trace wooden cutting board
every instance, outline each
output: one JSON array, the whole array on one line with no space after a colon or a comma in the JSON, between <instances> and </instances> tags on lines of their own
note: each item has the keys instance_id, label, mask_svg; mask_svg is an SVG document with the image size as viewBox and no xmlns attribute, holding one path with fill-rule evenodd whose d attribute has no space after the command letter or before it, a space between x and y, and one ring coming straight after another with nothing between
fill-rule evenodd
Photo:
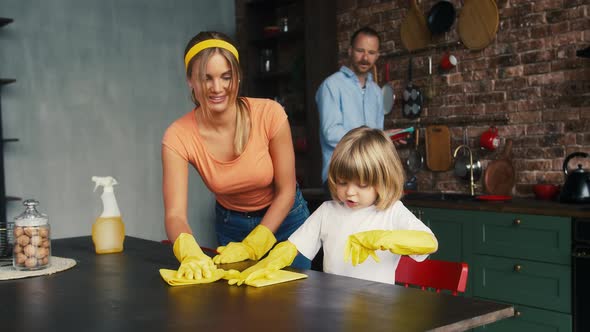
<instances>
[{"instance_id":1,"label":"wooden cutting board","mask_svg":"<svg viewBox=\"0 0 590 332\"><path fill-rule=\"evenodd\" d=\"M492 42L496 35L499 25L499 15L497 6L495 0L465 0L459 16L458 25L458 30L461 40L465 46L471 50L479 50L484 48Z\"/></svg>"},{"instance_id":2,"label":"wooden cutting board","mask_svg":"<svg viewBox=\"0 0 590 332\"><path fill-rule=\"evenodd\" d=\"M410 8L401 24L400 32L403 45L410 51L425 48L430 42L431 34L428 28L424 14L422 13L415 0L409 0L410 4Z\"/></svg>"},{"instance_id":3,"label":"wooden cutting board","mask_svg":"<svg viewBox=\"0 0 590 332\"><path fill-rule=\"evenodd\" d=\"M515 172L513 167L511 155L512 147L512 140L508 139L507 138L504 149L499 158L489 163L485 171L484 178L485 191L492 195L503 195L507 196L511 195L515 182Z\"/></svg>"},{"instance_id":4,"label":"wooden cutting board","mask_svg":"<svg viewBox=\"0 0 590 332\"><path fill-rule=\"evenodd\" d=\"M452 163L451 152L451 146L450 131L447 125L431 125L426 127L425 142L426 140L426 163L429 169L433 171L447 171L450 167Z\"/></svg>"}]
</instances>

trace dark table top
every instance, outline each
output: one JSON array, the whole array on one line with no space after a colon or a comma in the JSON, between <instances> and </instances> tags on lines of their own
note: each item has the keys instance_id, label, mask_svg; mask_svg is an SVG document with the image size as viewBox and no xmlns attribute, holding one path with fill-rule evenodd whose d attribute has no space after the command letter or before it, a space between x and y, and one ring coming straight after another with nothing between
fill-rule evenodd
<instances>
[{"instance_id":1,"label":"dark table top","mask_svg":"<svg viewBox=\"0 0 590 332\"><path fill-rule=\"evenodd\" d=\"M0 325L2 331L76 331L244 331L392 331L463 330L513 316L513 306L458 296L446 295L313 271L304 271L310 278L262 288L229 286L222 280L212 284L170 287L160 277L158 268L176 269L178 265L169 245L126 236L124 253L95 255L90 237L52 240L52 255L76 259L77 264L74 268L50 275L23 279L0 281Z\"/></svg>"}]
</instances>

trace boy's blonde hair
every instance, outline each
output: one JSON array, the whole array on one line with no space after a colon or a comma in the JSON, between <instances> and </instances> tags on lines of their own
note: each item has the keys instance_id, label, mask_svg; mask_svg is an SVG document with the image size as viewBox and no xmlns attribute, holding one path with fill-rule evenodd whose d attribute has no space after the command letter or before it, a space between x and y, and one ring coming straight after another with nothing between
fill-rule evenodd
<instances>
[{"instance_id":1,"label":"boy's blonde hair","mask_svg":"<svg viewBox=\"0 0 590 332\"><path fill-rule=\"evenodd\" d=\"M337 181L357 181L362 184L373 186L377 193L376 207L382 210L387 208L400 199L403 193L404 171L400 159L390 138L381 130L363 126L350 130L336 146L331 158L328 173L328 185L333 198L337 200L336 189Z\"/></svg>"}]
</instances>

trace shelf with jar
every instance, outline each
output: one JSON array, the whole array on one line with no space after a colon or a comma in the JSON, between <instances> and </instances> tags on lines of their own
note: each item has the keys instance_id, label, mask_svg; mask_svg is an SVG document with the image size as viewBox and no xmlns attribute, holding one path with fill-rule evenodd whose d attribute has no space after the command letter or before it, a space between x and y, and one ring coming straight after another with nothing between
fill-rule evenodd
<instances>
[{"instance_id":1,"label":"shelf with jar","mask_svg":"<svg viewBox=\"0 0 590 332\"><path fill-rule=\"evenodd\" d=\"M321 187L321 153L319 145L319 122L314 98L316 89L323 80L338 69L338 53L336 35L336 17L334 0L317 1L313 0L236 0L236 37L243 71L242 94L248 96L274 99L283 105L289 119L296 156L296 171L299 183L304 188Z\"/></svg>"},{"instance_id":2,"label":"shelf with jar","mask_svg":"<svg viewBox=\"0 0 590 332\"><path fill-rule=\"evenodd\" d=\"M0 118L0 134L2 150L0 152L3 155L0 155L0 198L5 202L0 202L0 225L4 224L6 220L6 209L4 205L9 202L18 201L23 200L19 197L13 196L6 196L5 192L4 161L4 155L3 157L4 149L4 144L9 143L17 142L20 140L17 138L2 138L2 123ZM0 92L2 86L8 84L16 82L16 79L0 79ZM1 115L1 102L0 104L0 117Z\"/></svg>"},{"instance_id":3,"label":"shelf with jar","mask_svg":"<svg viewBox=\"0 0 590 332\"><path fill-rule=\"evenodd\" d=\"M261 48L268 47L276 47L276 45L283 43L290 43L304 38L304 31L300 29L298 30L282 31L278 30L277 32L269 33L267 32L268 27L263 28L263 37L255 39L250 41L252 46Z\"/></svg>"},{"instance_id":4,"label":"shelf with jar","mask_svg":"<svg viewBox=\"0 0 590 332\"><path fill-rule=\"evenodd\" d=\"M4 164L4 144L6 143L19 141L18 139L12 138L3 138L2 131L2 116L1 99L0 101L0 137L2 141L0 153L0 201L0 226L0 257L5 257L9 256L11 251L10 244L9 230L6 213L6 203L13 201L19 201L20 197L6 196L5 187ZM0 93L4 86L16 82L16 79L6 78L0 78ZM3 27L8 24L13 22L13 19L0 17L0 27Z\"/></svg>"}]
</instances>

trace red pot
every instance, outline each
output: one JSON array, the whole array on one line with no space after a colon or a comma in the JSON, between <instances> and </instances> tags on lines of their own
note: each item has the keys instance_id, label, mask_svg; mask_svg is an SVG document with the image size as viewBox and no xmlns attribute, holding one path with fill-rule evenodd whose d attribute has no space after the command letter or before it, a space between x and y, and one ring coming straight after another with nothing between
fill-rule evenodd
<instances>
[{"instance_id":1,"label":"red pot","mask_svg":"<svg viewBox=\"0 0 590 332\"><path fill-rule=\"evenodd\" d=\"M542 200L552 200L556 197L560 190L560 186L551 184L538 184L533 186L533 188L535 195L536 198Z\"/></svg>"}]
</instances>

